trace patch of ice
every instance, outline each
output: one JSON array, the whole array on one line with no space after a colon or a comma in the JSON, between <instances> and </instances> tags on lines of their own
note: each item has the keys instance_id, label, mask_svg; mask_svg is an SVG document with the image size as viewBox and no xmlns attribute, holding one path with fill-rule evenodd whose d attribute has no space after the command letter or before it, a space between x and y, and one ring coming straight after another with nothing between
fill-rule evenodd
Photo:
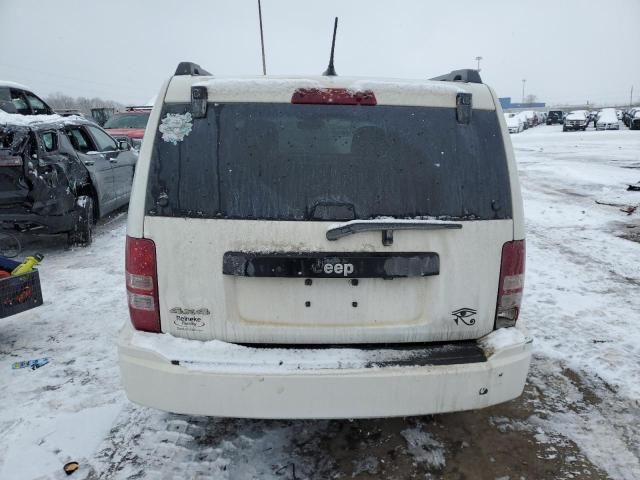
<instances>
[{"instance_id":1,"label":"patch of ice","mask_svg":"<svg viewBox=\"0 0 640 480\"><path fill-rule=\"evenodd\" d=\"M192 130L192 117L190 113L180 114L172 114L168 113L161 121L159 128L159 130L162 134L163 141L177 145L177 143L182 141Z\"/></svg>"},{"instance_id":2,"label":"patch of ice","mask_svg":"<svg viewBox=\"0 0 640 480\"><path fill-rule=\"evenodd\" d=\"M443 468L445 464L444 446L428 432L423 431L421 426L406 429L400 432L406 441L409 453L414 456L415 460L420 463L425 463L431 467L439 469Z\"/></svg>"}]
</instances>

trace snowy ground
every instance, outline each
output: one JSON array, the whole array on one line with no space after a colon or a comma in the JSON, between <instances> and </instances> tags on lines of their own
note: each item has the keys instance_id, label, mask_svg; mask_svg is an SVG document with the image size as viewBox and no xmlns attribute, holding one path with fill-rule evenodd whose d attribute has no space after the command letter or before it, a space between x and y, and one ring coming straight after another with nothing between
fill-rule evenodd
<instances>
[{"instance_id":1,"label":"snowy ground","mask_svg":"<svg viewBox=\"0 0 640 480\"><path fill-rule=\"evenodd\" d=\"M543 126L512 136L521 172L527 222L527 284L522 323L535 336L535 356L525 394L519 399L486 410L417 418L346 421L261 421L217 419L173 415L129 404L120 388L115 349L116 331L127 318L123 274L124 213L101 223L92 248L65 252L63 239L31 241L26 251L39 250L46 256L41 275L46 305L0 322L0 368L3 372L0 396L0 479L66 479L61 466L70 459L80 462L80 469L71 479L154 478L162 479L329 478L484 478L491 479L590 478L640 479L640 242L640 209L629 216L620 209L640 203L640 192L626 192L627 184L640 181L640 132L622 131L561 133L561 127ZM51 363L36 370L11 370L13 361L49 356Z\"/></svg>"}]
</instances>

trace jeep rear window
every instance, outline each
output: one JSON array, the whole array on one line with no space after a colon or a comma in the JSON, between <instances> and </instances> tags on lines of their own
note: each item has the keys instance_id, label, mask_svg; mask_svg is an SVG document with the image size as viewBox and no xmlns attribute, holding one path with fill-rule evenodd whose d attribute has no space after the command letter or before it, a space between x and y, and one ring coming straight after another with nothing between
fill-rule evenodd
<instances>
[{"instance_id":1,"label":"jeep rear window","mask_svg":"<svg viewBox=\"0 0 640 480\"><path fill-rule=\"evenodd\" d=\"M457 123L455 108L392 106L305 105L254 103L210 104L205 118L190 118L190 104L166 104L162 112L160 129L156 133L149 174L145 213L154 216L281 220L343 220L348 219L437 217L463 219L504 219L512 216L510 186L505 151L496 111L474 110L470 124ZM163 126L163 121L179 132L178 136ZM181 118L182 126L170 122ZM183 117L166 117L178 113Z\"/></svg>"}]
</instances>

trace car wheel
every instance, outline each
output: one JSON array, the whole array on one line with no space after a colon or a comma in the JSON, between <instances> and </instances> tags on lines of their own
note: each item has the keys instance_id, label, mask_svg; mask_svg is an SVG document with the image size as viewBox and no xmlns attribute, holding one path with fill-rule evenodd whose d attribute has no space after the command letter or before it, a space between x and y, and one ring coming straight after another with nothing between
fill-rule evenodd
<instances>
[{"instance_id":1,"label":"car wheel","mask_svg":"<svg viewBox=\"0 0 640 480\"><path fill-rule=\"evenodd\" d=\"M92 232L94 220L94 216L93 197L86 195L81 195L76 200L76 205L80 213L79 212L78 218L73 230L68 233L68 242L69 246L89 246L92 242Z\"/></svg>"},{"instance_id":2,"label":"car wheel","mask_svg":"<svg viewBox=\"0 0 640 480\"><path fill-rule=\"evenodd\" d=\"M563 130L561 131L566 132L567 130L567 128L563 126Z\"/></svg>"}]
</instances>

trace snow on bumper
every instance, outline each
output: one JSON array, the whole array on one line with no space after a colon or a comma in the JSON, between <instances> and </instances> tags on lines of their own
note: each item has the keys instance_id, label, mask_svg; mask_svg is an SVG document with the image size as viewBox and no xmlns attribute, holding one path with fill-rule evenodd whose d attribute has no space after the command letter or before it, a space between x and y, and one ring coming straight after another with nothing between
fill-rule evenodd
<instances>
[{"instance_id":1,"label":"snow on bumper","mask_svg":"<svg viewBox=\"0 0 640 480\"><path fill-rule=\"evenodd\" d=\"M121 332L118 345L120 365L124 387L128 397L133 402L175 413L251 418L357 418L420 415L482 408L515 398L522 393L531 357L531 339L515 328L498 330L478 341L487 360L441 365L417 365L401 361L391 366L377 366L368 361L379 352L354 348L336 349L255 349L216 341L203 342L172 337L166 334L148 334L134 331L127 323Z\"/></svg>"}]
</instances>

